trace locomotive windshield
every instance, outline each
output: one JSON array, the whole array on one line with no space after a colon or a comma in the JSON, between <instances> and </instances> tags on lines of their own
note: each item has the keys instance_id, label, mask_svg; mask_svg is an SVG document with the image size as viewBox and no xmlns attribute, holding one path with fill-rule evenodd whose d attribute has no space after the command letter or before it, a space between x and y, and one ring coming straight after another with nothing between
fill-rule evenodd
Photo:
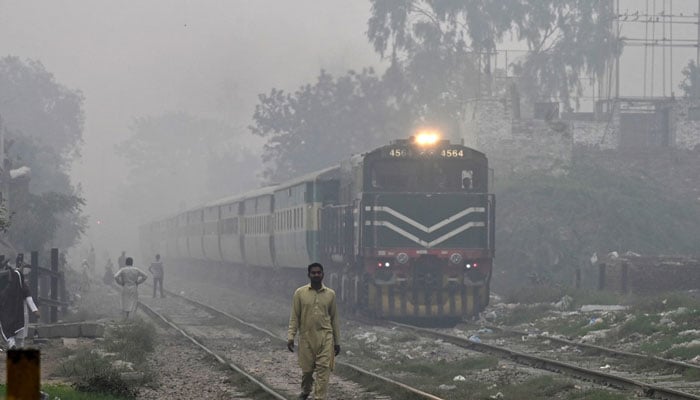
<instances>
[{"instance_id":1,"label":"locomotive windshield","mask_svg":"<svg viewBox=\"0 0 700 400\"><path fill-rule=\"evenodd\" d=\"M366 191L388 192L486 192L482 169L472 161L467 160L429 159L379 159L372 163L367 179Z\"/></svg>"}]
</instances>

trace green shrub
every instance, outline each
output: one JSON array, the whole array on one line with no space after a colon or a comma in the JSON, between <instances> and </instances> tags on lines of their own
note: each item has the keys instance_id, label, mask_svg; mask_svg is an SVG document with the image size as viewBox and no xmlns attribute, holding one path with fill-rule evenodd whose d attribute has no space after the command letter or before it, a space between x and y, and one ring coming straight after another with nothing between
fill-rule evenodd
<instances>
[{"instance_id":1,"label":"green shrub","mask_svg":"<svg viewBox=\"0 0 700 400\"><path fill-rule=\"evenodd\" d=\"M59 374L69 378L73 381L73 385L76 390L86 392L102 393L125 397L134 397L137 393L136 389L131 387L121 377L121 371L114 367L109 359L95 351L88 349L81 349L72 356L68 357L59 367Z\"/></svg>"},{"instance_id":2,"label":"green shrub","mask_svg":"<svg viewBox=\"0 0 700 400\"><path fill-rule=\"evenodd\" d=\"M68 355L65 361L60 365L58 373L71 379L76 390L85 392L109 394L128 398L135 397L138 392L138 386L145 384L153 380L153 373L144 368L147 355L154 350L156 334L154 326L140 319L135 319L109 328L100 347L111 355L88 349L81 349L72 355ZM113 360L127 361L135 364L135 370L142 378L135 380L125 381L122 376L123 370L114 367Z\"/></svg>"},{"instance_id":3,"label":"green shrub","mask_svg":"<svg viewBox=\"0 0 700 400\"><path fill-rule=\"evenodd\" d=\"M692 297L685 293L667 293L651 296L641 296L631 299L630 304L632 312L639 313L657 313L674 310L680 307L684 307L692 310L700 308L700 301Z\"/></svg>"},{"instance_id":4,"label":"green shrub","mask_svg":"<svg viewBox=\"0 0 700 400\"><path fill-rule=\"evenodd\" d=\"M144 362L148 354L154 350L155 344L156 332L154 326L139 318L111 327L106 331L104 345L106 351L118 353L124 360L136 363L140 363Z\"/></svg>"}]
</instances>

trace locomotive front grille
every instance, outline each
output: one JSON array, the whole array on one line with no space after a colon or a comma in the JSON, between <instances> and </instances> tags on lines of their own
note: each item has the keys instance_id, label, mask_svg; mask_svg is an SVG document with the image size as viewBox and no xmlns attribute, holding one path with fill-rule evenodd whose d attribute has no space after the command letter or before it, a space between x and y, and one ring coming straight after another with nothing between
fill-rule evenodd
<instances>
[{"instance_id":1,"label":"locomotive front grille","mask_svg":"<svg viewBox=\"0 0 700 400\"><path fill-rule=\"evenodd\" d=\"M475 315L481 311L486 288L485 286L452 286L439 290L433 290L429 288L412 288L390 285L377 285L371 284L369 288L369 304L375 314L381 317L461 317Z\"/></svg>"}]
</instances>

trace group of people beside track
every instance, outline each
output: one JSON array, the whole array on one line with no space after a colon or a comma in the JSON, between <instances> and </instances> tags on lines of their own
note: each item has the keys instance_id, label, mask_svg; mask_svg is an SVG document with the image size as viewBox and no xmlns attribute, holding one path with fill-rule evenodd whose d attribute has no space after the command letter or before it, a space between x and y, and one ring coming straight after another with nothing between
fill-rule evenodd
<instances>
[{"instance_id":1,"label":"group of people beside track","mask_svg":"<svg viewBox=\"0 0 700 400\"><path fill-rule=\"evenodd\" d=\"M307 266L308 284L298 288L293 295L288 328L287 347L290 352L295 351L295 338L298 334L298 363L302 371L300 399L305 400L313 393L315 400L325 399L330 373L334 369L335 359L340 353L340 336L335 291L323 285L324 273L323 266L319 263L313 263ZM8 283L0 293L0 332L9 349L22 347L28 325L28 310L39 317L39 311L33 299L21 267L13 268L6 265L9 275ZM125 320L134 315L138 302L138 286L148 280L146 273L134 265L133 259L123 252L118 259L119 270L112 275L113 266L111 260L107 261L103 283L110 285L114 282L121 288L121 307ZM160 290L160 297L165 297L163 292L164 266L158 253L148 269L153 279L153 298ZM90 266L83 263L84 274L89 273Z\"/></svg>"},{"instance_id":2,"label":"group of people beside track","mask_svg":"<svg viewBox=\"0 0 700 400\"><path fill-rule=\"evenodd\" d=\"M121 304L123 314L126 320L135 313L138 302L138 286L147 280L147 276L140 268L133 266L133 257L127 257L124 251L118 260L120 269L112 276L114 280L121 288ZM148 269L152 276L153 280L153 298L156 298L157 290L159 290L161 298L165 297L163 290L164 266L159 254L155 254L155 260L150 265ZM108 279L105 273L105 281Z\"/></svg>"}]
</instances>

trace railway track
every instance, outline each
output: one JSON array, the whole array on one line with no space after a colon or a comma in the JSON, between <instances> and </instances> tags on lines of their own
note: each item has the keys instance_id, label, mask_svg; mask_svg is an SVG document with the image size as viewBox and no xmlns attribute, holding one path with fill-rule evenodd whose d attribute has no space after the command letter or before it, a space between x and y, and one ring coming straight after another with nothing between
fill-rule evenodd
<instances>
[{"instance_id":1,"label":"railway track","mask_svg":"<svg viewBox=\"0 0 700 400\"><path fill-rule=\"evenodd\" d=\"M286 351L286 340L279 335L211 306L169 291L167 299L143 299L140 303L144 311L150 316L174 329L223 365L234 370L272 398L279 399L287 399L298 395L300 374L296 362L296 356ZM404 383L385 377L362 368L336 359L336 375L330 389L332 396L342 398L371 399L418 399L443 400L439 397L425 392ZM359 382L370 382L372 387L381 389L368 392ZM334 389L347 392L333 394ZM352 380L343 378L353 376Z\"/></svg>"},{"instance_id":2,"label":"railway track","mask_svg":"<svg viewBox=\"0 0 700 400\"><path fill-rule=\"evenodd\" d=\"M696 376L700 381L700 365L697 365L675 360L643 354L628 352L596 345L588 343L570 340L554 335L536 332L525 332L498 326L485 326L490 330L514 337L518 337L522 340L537 340L544 346L551 349L555 343L563 346L559 348L575 348L581 351L589 353L593 355L606 355L610 361L614 362L619 359L625 359L654 371L662 370L668 372L684 375ZM696 385L700 390L700 382Z\"/></svg>"},{"instance_id":3,"label":"railway track","mask_svg":"<svg viewBox=\"0 0 700 400\"><path fill-rule=\"evenodd\" d=\"M451 338L437 336L440 331L400 325L361 317L345 315L343 319L349 324L343 331L348 344L355 354L348 356L353 362L373 371L383 371L405 382L407 375L412 383L447 398L457 398L454 393L445 392L442 388L437 388L439 382L449 384L445 380L426 382L427 375L416 374L417 380L413 380L411 373L406 374L407 369L391 362L409 362L414 359L420 364L425 350L429 350L427 360L439 361L445 354L450 359L458 358L480 360L469 354L474 349L478 353L493 355L504 362L500 367L471 374L467 379L494 387L504 380L497 378L514 374L518 376L538 376L536 370L544 371L543 376L553 373L571 377L584 383L571 385L569 390L594 390L609 387L612 393L627 393L632 397L668 399L697 399L697 386L682 377L684 363L671 361L661 374L658 364L638 359L629 361L637 364L631 373L620 375L613 356L609 356L610 360L602 358L599 353L593 354L587 362L580 356L565 360L552 360L552 354L566 345L574 355L580 352L574 344L552 340L549 348L537 349L528 348L521 343L525 333L514 331L482 336L485 347L469 341L467 336ZM285 299L273 294L260 298L244 289L236 289L235 295L224 281L195 286L191 283L180 286L202 301L213 304L236 314L241 313L248 319L282 333L281 319L285 319L286 311L281 313L274 309L286 308ZM362 332L384 337L380 345L370 345L370 358L366 360L356 350L368 345ZM260 307L276 314L277 323L273 323L267 318L261 318L250 312ZM446 368L458 367L452 372L442 369L444 375L452 374L447 380L464 373L458 364ZM461 347L458 351L439 345L435 347L425 344L442 342ZM383 362L382 348L395 354ZM373 326L367 330L353 329L349 326ZM520 373L512 372L515 364L523 365ZM393 339L399 347L386 347ZM405 343L415 343L413 352ZM487 396L495 395L498 389L492 389ZM512 342L505 341L504 336L512 336ZM222 296L221 290L227 287L228 293ZM234 303L221 300L236 299ZM408 335L408 328L415 333ZM465 384L456 384L460 389ZM396 355L397 350L403 355ZM495 348L488 349L489 344Z\"/></svg>"},{"instance_id":4,"label":"railway track","mask_svg":"<svg viewBox=\"0 0 700 400\"><path fill-rule=\"evenodd\" d=\"M445 333L432 329L392 322L396 326L436 338L461 347L509 359L520 364L563 374L579 379L595 382L599 384L633 392L650 398L676 400L700 399L700 382L687 381L683 375L683 371L699 369L694 366L680 362L619 351L591 345L581 345L575 342L536 335L529 341L530 335L517 335L517 331L511 331L506 335L483 335L478 338L474 337L466 338ZM575 350L569 351L557 352L552 343L564 344ZM629 362L621 362L624 358Z\"/></svg>"}]
</instances>

